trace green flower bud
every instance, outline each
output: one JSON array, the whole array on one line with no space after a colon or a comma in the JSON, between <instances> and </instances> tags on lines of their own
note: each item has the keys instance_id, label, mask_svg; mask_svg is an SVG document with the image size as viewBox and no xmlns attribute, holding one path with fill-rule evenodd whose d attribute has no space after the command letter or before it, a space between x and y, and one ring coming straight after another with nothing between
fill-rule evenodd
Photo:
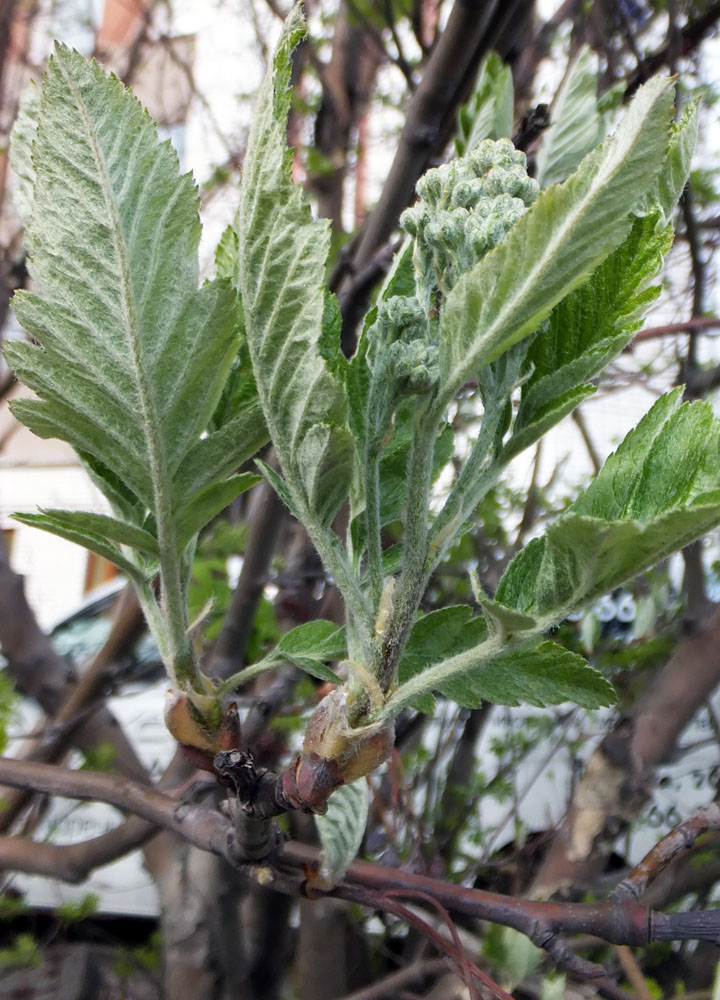
<instances>
[{"instance_id":1,"label":"green flower bud","mask_svg":"<svg viewBox=\"0 0 720 1000\"><path fill-rule=\"evenodd\" d=\"M498 141L486 140L468 155L428 171L417 185L418 203L403 213L400 224L415 241L414 256L419 296L426 310L431 306L436 290L447 294L461 276L504 239L508 232L537 196L538 184L527 175L525 155L514 148L508 139Z\"/></svg>"}]
</instances>

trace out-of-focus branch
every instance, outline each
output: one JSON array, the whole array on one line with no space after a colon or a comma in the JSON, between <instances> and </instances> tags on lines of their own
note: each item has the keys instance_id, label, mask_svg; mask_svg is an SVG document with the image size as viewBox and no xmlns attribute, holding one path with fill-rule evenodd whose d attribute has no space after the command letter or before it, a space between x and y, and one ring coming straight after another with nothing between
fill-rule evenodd
<instances>
[{"instance_id":1,"label":"out-of-focus branch","mask_svg":"<svg viewBox=\"0 0 720 1000\"><path fill-rule=\"evenodd\" d=\"M565 885L589 882L601 869L618 834L636 814L646 800L649 778L656 767L671 753L682 730L720 682L720 612L716 609L714 616L700 631L679 643L667 664L630 712L621 719L593 753L575 790L568 814L553 838L550 848L535 878L532 893L548 895Z\"/></svg>"},{"instance_id":2,"label":"out-of-focus branch","mask_svg":"<svg viewBox=\"0 0 720 1000\"><path fill-rule=\"evenodd\" d=\"M75 740L76 733L90 723L104 696L113 666L129 649L141 634L144 627L144 618L133 590L127 586L118 600L110 632L106 641L87 669L68 690L67 694L58 711L41 725L37 735L28 740L18 756L37 761L53 762L58 761ZM7 830L29 801L32 792L22 789L3 795L3 807L0 813L0 830ZM146 772L132 750L129 755L123 745L123 763L130 766L130 776L142 780L147 780ZM52 654L51 664L56 664L54 651L45 636L39 633L38 643L47 642L48 652ZM115 726L115 730L106 741L114 744L119 736L119 727ZM9 662L18 666L11 652L7 652ZM62 659L64 678L68 673L67 663ZM22 678L18 676L18 683L22 685ZM0 564L0 587L2 568Z\"/></svg>"},{"instance_id":3,"label":"out-of-focus branch","mask_svg":"<svg viewBox=\"0 0 720 1000\"><path fill-rule=\"evenodd\" d=\"M720 327L720 317L702 316L694 316L686 321L665 324L646 328L638 332L630 343L628 350L637 342L685 333L695 336L705 330Z\"/></svg>"},{"instance_id":4,"label":"out-of-focus branch","mask_svg":"<svg viewBox=\"0 0 720 1000\"><path fill-rule=\"evenodd\" d=\"M341 1000L390 1000L400 995L399 990L417 984L430 977L447 970L447 960L438 958L421 958L375 982L370 985L345 996Z\"/></svg>"},{"instance_id":5,"label":"out-of-focus branch","mask_svg":"<svg viewBox=\"0 0 720 1000\"><path fill-rule=\"evenodd\" d=\"M598 474L602 466L602 462L593 441L581 410L577 409L572 412L572 418L578 429L582 437L595 474Z\"/></svg>"},{"instance_id":6,"label":"out-of-focus branch","mask_svg":"<svg viewBox=\"0 0 720 1000\"><path fill-rule=\"evenodd\" d=\"M558 28L567 20L574 17L581 5L581 0L564 0L554 15L540 26L535 32L528 45L525 46L519 56L514 75L514 86L519 98L523 100L528 92L536 75L538 66L541 61L547 54L553 38Z\"/></svg>"},{"instance_id":7,"label":"out-of-focus branch","mask_svg":"<svg viewBox=\"0 0 720 1000\"><path fill-rule=\"evenodd\" d=\"M373 904L391 910L388 902L406 894L413 899L422 892L446 910L512 927L522 932L567 968L579 962L559 934L591 933L611 943L636 945L661 940L709 940L720 944L720 910L667 914L657 913L629 900L577 904L573 903L540 902L465 888L432 878L366 862L354 862L343 879L328 895L359 902L358 887L373 891ZM195 805L180 803L162 793L119 776L82 771L69 771L58 767L0 758L0 781L13 786L29 785L45 793L88 800L101 800L138 815L178 834L190 843L223 858L261 884L284 892L318 894L312 878L305 889L305 875L319 864L319 849L292 842L286 843L270 857L257 864L244 863L232 823L217 811ZM305 872L302 878L293 873Z\"/></svg>"},{"instance_id":8,"label":"out-of-focus branch","mask_svg":"<svg viewBox=\"0 0 720 1000\"><path fill-rule=\"evenodd\" d=\"M251 525L248 543L244 554L242 568L218 637L215 643L205 670L208 675L224 679L235 673L242 667L257 608L264 589L283 517L284 508L282 502L266 481L256 488L248 520Z\"/></svg>"},{"instance_id":9,"label":"out-of-focus branch","mask_svg":"<svg viewBox=\"0 0 720 1000\"><path fill-rule=\"evenodd\" d=\"M426 64L421 80L409 104L406 120L399 139L397 151L376 207L367 220L353 256L352 273L363 270L375 253L390 238L402 211L412 199L417 180L425 170L433 156L439 155L447 139L457 108L465 97L483 54L494 45L502 49L499 43L510 18L517 25L520 9L524 14L531 9L523 1L501 5L494 1L480 6L473 0L455 0L446 27ZM356 312L361 304L347 290L347 280L340 289L339 300L347 324L353 326ZM507 56L508 39L501 54Z\"/></svg>"},{"instance_id":10,"label":"out-of-focus branch","mask_svg":"<svg viewBox=\"0 0 720 1000\"><path fill-rule=\"evenodd\" d=\"M692 849L697 839L703 832L720 830L720 802L716 801L694 812L691 817L677 825L674 829L659 841L632 871L617 886L614 893L615 898L620 899L626 898L639 899L662 871L676 858Z\"/></svg>"},{"instance_id":11,"label":"out-of-focus branch","mask_svg":"<svg viewBox=\"0 0 720 1000\"><path fill-rule=\"evenodd\" d=\"M97 868L110 863L144 845L148 839L157 833L157 826L153 823L133 815L118 826L95 838L80 843L57 845L45 842L41 843L22 837L0 836L0 870L19 870L27 873L54 877L70 883L82 883Z\"/></svg>"},{"instance_id":12,"label":"out-of-focus branch","mask_svg":"<svg viewBox=\"0 0 720 1000\"><path fill-rule=\"evenodd\" d=\"M693 51L715 26L720 18L720 3L716 2L710 4L704 12L681 27L677 37L664 44L654 52L646 56L628 76L626 80L625 98L627 99L645 82L664 67Z\"/></svg>"},{"instance_id":13,"label":"out-of-focus branch","mask_svg":"<svg viewBox=\"0 0 720 1000\"><path fill-rule=\"evenodd\" d=\"M219 812L193 804L181 803L151 787L130 780L122 776L84 770L78 771L65 769L58 766L0 758L0 782L13 787L28 787L46 794L73 798L83 801L102 801L147 820L159 827L175 833L186 841L236 864L239 860L232 825Z\"/></svg>"}]
</instances>

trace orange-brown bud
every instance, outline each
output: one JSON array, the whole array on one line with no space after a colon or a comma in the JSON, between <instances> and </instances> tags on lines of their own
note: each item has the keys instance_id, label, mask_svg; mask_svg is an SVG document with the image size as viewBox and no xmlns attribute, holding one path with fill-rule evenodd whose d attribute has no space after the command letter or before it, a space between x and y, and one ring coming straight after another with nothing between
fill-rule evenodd
<instances>
[{"instance_id":1,"label":"orange-brown bud","mask_svg":"<svg viewBox=\"0 0 720 1000\"><path fill-rule=\"evenodd\" d=\"M173 689L167 691L165 706L165 722L170 734L181 744L214 753L216 738L201 723L196 712L192 707L186 694Z\"/></svg>"},{"instance_id":2,"label":"orange-brown bud","mask_svg":"<svg viewBox=\"0 0 720 1000\"><path fill-rule=\"evenodd\" d=\"M293 766L286 771L283 782L283 790L288 800L297 808L306 808L313 812L324 812L330 795L335 788L370 774L390 756L394 742L394 727L392 723L377 723L354 728L350 727L347 720L347 690L338 687L326 697L313 714L308 723L302 752Z\"/></svg>"}]
</instances>

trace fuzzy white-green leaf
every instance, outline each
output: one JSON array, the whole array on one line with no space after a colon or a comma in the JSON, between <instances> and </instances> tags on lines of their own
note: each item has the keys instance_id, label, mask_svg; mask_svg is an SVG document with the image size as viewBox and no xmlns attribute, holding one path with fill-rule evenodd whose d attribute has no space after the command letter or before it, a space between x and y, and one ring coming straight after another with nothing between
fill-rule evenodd
<instances>
[{"instance_id":1,"label":"fuzzy white-green leaf","mask_svg":"<svg viewBox=\"0 0 720 1000\"><path fill-rule=\"evenodd\" d=\"M59 437L75 447L106 494L127 534L115 540L132 547L131 528L147 550L140 531L154 535L159 553L170 639L170 659L187 650L178 543L178 523L188 522L211 483L226 471L226 464L201 459L211 446L200 441L218 400L229 365L237 349L235 294L229 281L217 281L198 288L199 197L190 176L179 176L177 158L169 143L159 143L156 128L135 98L101 68L62 46L56 46L45 76L32 151L33 181L32 214L28 225L34 293L17 293L13 308L36 343L13 342L6 347L8 362L40 399L19 401L13 412L38 435ZM80 541L84 531L97 552L97 522L77 516L72 527ZM38 520L38 525L66 536L72 525L58 515ZM246 456L246 441L227 443L225 458L237 462ZM196 468L185 462L192 451L201 452Z\"/></svg>"},{"instance_id":2,"label":"fuzzy white-green leaf","mask_svg":"<svg viewBox=\"0 0 720 1000\"><path fill-rule=\"evenodd\" d=\"M496 599L512 608L555 620L635 576L720 523L720 424L707 403L681 404L681 387L661 398L609 459L592 484L541 538L533 540L510 564L498 588Z\"/></svg>"},{"instance_id":3,"label":"fuzzy white-green leaf","mask_svg":"<svg viewBox=\"0 0 720 1000\"><path fill-rule=\"evenodd\" d=\"M616 699L611 685L581 657L552 642L537 637L543 627L537 624L531 633L524 631L532 626L532 619L522 615L512 616L507 608L500 610L494 604L495 620L489 633L484 621L473 617L468 606L449 607L422 617L415 625L399 667L399 685L386 704L382 714L389 718L411 705L423 711L432 711L432 693L440 693L466 707L477 707L484 701L508 705L526 704L545 706L571 700L590 709L610 704ZM517 638L510 630L509 625L520 625ZM500 619L506 627L497 628Z\"/></svg>"},{"instance_id":4,"label":"fuzzy white-green leaf","mask_svg":"<svg viewBox=\"0 0 720 1000\"><path fill-rule=\"evenodd\" d=\"M455 146L457 155L464 155L473 149L485 138L498 139L510 136L512 131L514 103L514 94L511 69L503 63L497 52L489 52L482 62L474 90L468 103L460 110L458 118L458 133L455 139Z\"/></svg>"},{"instance_id":5,"label":"fuzzy white-green leaf","mask_svg":"<svg viewBox=\"0 0 720 1000\"><path fill-rule=\"evenodd\" d=\"M504 456L510 458L538 439L596 389L588 381L622 350L641 324L644 314L659 293L659 287L649 287L660 269L672 242L672 229L659 227L657 212L635 221L629 235L622 245L608 257L584 284L564 298L553 311L546 325L534 339L526 359L532 367L532 376L523 384L520 406L514 423L512 437L505 447Z\"/></svg>"},{"instance_id":6,"label":"fuzzy white-green leaf","mask_svg":"<svg viewBox=\"0 0 720 1000\"><path fill-rule=\"evenodd\" d=\"M369 795L367 783L364 778L360 780L340 787L329 797L327 813L315 817L316 823L322 846L320 869L317 878L318 887L326 890L330 889L339 882L356 856L362 842L366 826L369 809Z\"/></svg>"},{"instance_id":7,"label":"fuzzy white-green leaf","mask_svg":"<svg viewBox=\"0 0 720 1000\"><path fill-rule=\"evenodd\" d=\"M662 169L651 188L644 195L635 211L639 214L644 211L653 212L660 208L665 222L669 222L687 181L691 167L691 163L697 140L699 121L699 107L697 102L693 102L686 107L680 120L672 123L669 151Z\"/></svg>"},{"instance_id":8,"label":"fuzzy white-green leaf","mask_svg":"<svg viewBox=\"0 0 720 1000\"><path fill-rule=\"evenodd\" d=\"M301 189L292 182L285 133L290 100L291 52L304 32L304 20L296 7L287 18L273 63L261 89L246 154L237 220L238 246L237 285L242 297L247 341L263 411L294 505L311 518L328 524L347 494L353 470L354 442L347 425L347 403L342 382L333 375L320 351L326 291L325 272L330 236L327 220L313 220Z\"/></svg>"},{"instance_id":9,"label":"fuzzy white-green leaf","mask_svg":"<svg viewBox=\"0 0 720 1000\"><path fill-rule=\"evenodd\" d=\"M553 104L551 126L544 132L537 158L537 180L542 188L563 181L576 169L583 157L597 146L603 135L603 119L597 108L597 57L588 46L583 46L579 51L570 68Z\"/></svg>"},{"instance_id":10,"label":"fuzzy white-green leaf","mask_svg":"<svg viewBox=\"0 0 720 1000\"><path fill-rule=\"evenodd\" d=\"M17 178L17 186L14 193L13 200L23 224L27 225L31 219L33 192L35 180L35 170L32 161L32 147L36 134L40 103L40 90L35 82L31 80L22 95L17 116L11 132L10 155L10 163Z\"/></svg>"}]
</instances>

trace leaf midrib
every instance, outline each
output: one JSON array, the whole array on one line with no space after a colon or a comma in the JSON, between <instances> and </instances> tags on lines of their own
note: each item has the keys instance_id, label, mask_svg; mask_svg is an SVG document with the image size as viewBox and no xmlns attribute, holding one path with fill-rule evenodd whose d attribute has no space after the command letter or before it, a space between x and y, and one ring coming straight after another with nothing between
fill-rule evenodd
<instances>
[{"instance_id":1,"label":"leaf midrib","mask_svg":"<svg viewBox=\"0 0 720 1000\"><path fill-rule=\"evenodd\" d=\"M119 266L120 287L122 307L121 324L125 332L132 373L135 379L145 428L149 461L162 570L165 585L163 591L172 586L178 596L181 592L181 586L178 561L175 555L175 532L171 512L168 477L158 418L151 389L144 370L138 323L134 302L127 251L105 161L96 139L95 131L85 103L72 78L63 66L61 58L57 57L57 66L74 100L85 127L87 138L96 166L99 184L111 222L110 232ZM176 626L184 627L184 623L175 621ZM176 617L180 609L175 609Z\"/></svg>"}]
</instances>

